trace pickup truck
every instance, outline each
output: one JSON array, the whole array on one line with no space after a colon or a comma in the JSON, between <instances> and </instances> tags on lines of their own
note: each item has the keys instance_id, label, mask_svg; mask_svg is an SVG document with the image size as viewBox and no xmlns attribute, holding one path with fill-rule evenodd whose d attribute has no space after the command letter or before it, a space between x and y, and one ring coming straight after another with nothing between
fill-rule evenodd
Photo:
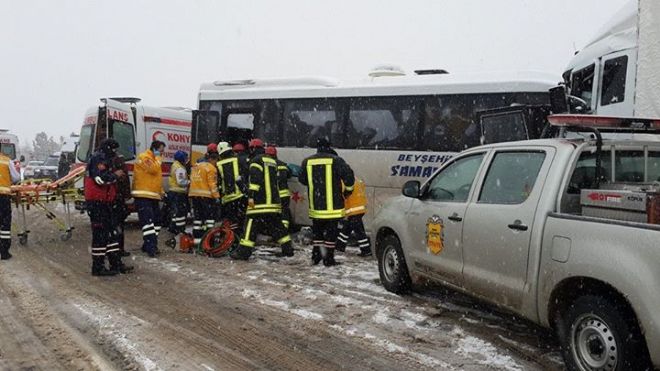
<instances>
[{"instance_id":1,"label":"pickup truck","mask_svg":"<svg viewBox=\"0 0 660 371\"><path fill-rule=\"evenodd\" d=\"M433 281L469 294L549 328L555 329L567 368L573 370L641 370L660 365L660 224L660 203L654 202L660 179L660 141L603 140L599 133L598 139L584 135L581 139L544 139L487 145L466 150L447 163L422 185L417 181L408 181L403 188L403 194L388 201L376 216L372 228L381 281L388 291L405 294L415 282ZM646 203L652 206L647 213Z\"/></svg>"}]
</instances>

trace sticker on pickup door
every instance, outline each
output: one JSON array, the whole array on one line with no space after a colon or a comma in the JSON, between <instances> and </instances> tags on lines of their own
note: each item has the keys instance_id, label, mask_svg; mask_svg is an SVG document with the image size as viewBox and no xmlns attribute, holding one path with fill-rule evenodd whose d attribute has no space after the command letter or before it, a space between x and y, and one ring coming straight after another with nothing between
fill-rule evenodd
<instances>
[{"instance_id":1,"label":"sticker on pickup door","mask_svg":"<svg viewBox=\"0 0 660 371\"><path fill-rule=\"evenodd\" d=\"M435 255L442 253L444 242L444 230L443 221L438 215L433 215L432 217L428 218L426 226L426 234L427 244L429 251Z\"/></svg>"}]
</instances>

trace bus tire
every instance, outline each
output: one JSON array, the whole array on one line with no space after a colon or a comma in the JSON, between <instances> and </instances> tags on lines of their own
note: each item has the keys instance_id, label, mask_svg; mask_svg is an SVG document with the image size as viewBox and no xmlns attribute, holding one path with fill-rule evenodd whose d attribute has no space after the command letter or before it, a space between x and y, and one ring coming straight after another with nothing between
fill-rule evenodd
<instances>
[{"instance_id":1,"label":"bus tire","mask_svg":"<svg viewBox=\"0 0 660 371\"><path fill-rule=\"evenodd\" d=\"M385 235L379 242L378 261L380 278L382 285L389 291L398 294L405 294L411 291L412 284L399 239L394 235Z\"/></svg>"},{"instance_id":2,"label":"bus tire","mask_svg":"<svg viewBox=\"0 0 660 371\"><path fill-rule=\"evenodd\" d=\"M557 330L563 356L567 369L572 371L603 370L621 371L626 370L646 370L650 368L647 348L635 316L631 309L625 304L602 295L591 294L579 297L567 308L558 321Z\"/></svg>"}]
</instances>

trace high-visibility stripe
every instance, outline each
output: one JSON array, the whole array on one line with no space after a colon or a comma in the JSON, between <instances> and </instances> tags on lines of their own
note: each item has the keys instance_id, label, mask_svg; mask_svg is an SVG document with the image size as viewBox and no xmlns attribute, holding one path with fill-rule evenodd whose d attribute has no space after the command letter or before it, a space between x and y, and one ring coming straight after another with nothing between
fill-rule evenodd
<instances>
[{"instance_id":1,"label":"high-visibility stripe","mask_svg":"<svg viewBox=\"0 0 660 371\"><path fill-rule=\"evenodd\" d=\"M156 231L154 230L149 230L147 231L143 231L143 236L155 235L156 233Z\"/></svg>"},{"instance_id":2,"label":"high-visibility stripe","mask_svg":"<svg viewBox=\"0 0 660 371\"><path fill-rule=\"evenodd\" d=\"M272 201L272 193L270 179L270 172L265 170L264 175L264 184L266 192L266 203L271 205ZM264 160L266 160L265 157Z\"/></svg>"},{"instance_id":3,"label":"high-visibility stripe","mask_svg":"<svg viewBox=\"0 0 660 371\"><path fill-rule=\"evenodd\" d=\"M247 225L245 233L246 239L249 238L251 232L253 221L253 219L249 219Z\"/></svg>"},{"instance_id":4,"label":"high-visibility stripe","mask_svg":"<svg viewBox=\"0 0 660 371\"><path fill-rule=\"evenodd\" d=\"M326 210L332 210L334 204L333 200L332 183L332 166L330 165L325 165L325 171L326 183L325 181L326 189Z\"/></svg>"},{"instance_id":5,"label":"high-visibility stripe","mask_svg":"<svg viewBox=\"0 0 660 371\"><path fill-rule=\"evenodd\" d=\"M211 198L212 192L209 190L194 189L189 191L189 196Z\"/></svg>"},{"instance_id":6,"label":"high-visibility stripe","mask_svg":"<svg viewBox=\"0 0 660 371\"><path fill-rule=\"evenodd\" d=\"M283 237L276 242L279 244L283 244L287 242L291 241L291 239L289 235L285 235L287 236Z\"/></svg>"},{"instance_id":7,"label":"high-visibility stripe","mask_svg":"<svg viewBox=\"0 0 660 371\"><path fill-rule=\"evenodd\" d=\"M153 192L149 191L139 190L133 190L131 193L133 197L138 197L138 198L142 197L160 199L161 197L160 193Z\"/></svg>"},{"instance_id":8,"label":"high-visibility stripe","mask_svg":"<svg viewBox=\"0 0 660 371\"><path fill-rule=\"evenodd\" d=\"M343 217L344 213L344 209L340 209L336 210L310 210L309 215L311 218L320 219L330 219L339 218Z\"/></svg>"},{"instance_id":9,"label":"high-visibility stripe","mask_svg":"<svg viewBox=\"0 0 660 371\"><path fill-rule=\"evenodd\" d=\"M145 224L142 228L143 231L149 229L154 228L154 224L152 223L150 224Z\"/></svg>"},{"instance_id":10,"label":"high-visibility stripe","mask_svg":"<svg viewBox=\"0 0 660 371\"><path fill-rule=\"evenodd\" d=\"M169 189L169 191L177 193L186 193L187 190L185 188L177 186L170 186Z\"/></svg>"},{"instance_id":11,"label":"high-visibility stripe","mask_svg":"<svg viewBox=\"0 0 660 371\"><path fill-rule=\"evenodd\" d=\"M256 191L258 192L260 190L260 186L256 184L252 183L250 183L249 188L249 190Z\"/></svg>"},{"instance_id":12,"label":"high-visibility stripe","mask_svg":"<svg viewBox=\"0 0 660 371\"><path fill-rule=\"evenodd\" d=\"M246 215L262 214L267 213L277 213L277 214L281 213L281 209L279 208L269 208L267 209L249 209L246 211Z\"/></svg>"},{"instance_id":13,"label":"high-visibility stripe","mask_svg":"<svg viewBox=\"0 0 660 371\"><path fill-rule=\"evenodd\" d=\"M11 236L3 235L1 237L0 235L0 239L6 239L11 240L12 237Z\"/></svg>"},{"instance_id":14,"label":"high-visibility stripe","mask_svg":"<svg viewBox=\"0 0 660 371\"><path fill-rule=\"evenodd\" d=\"M10 161L8 160L6 160L2 159L1 161L0 159L0 164L3 165L10 165Z\"/></svg>"},{"instance_id":15,"label":"high-visibility stripe","mask_svg":"<svg viewBox=\"0 0 660 371\"><path fill-rule=\"evenodd\" d=\"M119 243L117 242L113 242L115 243L111 243L106 246L109 247L119 246Z\"/></svg>"},{"instance_id":16,"label":"high-visibility stripe","mask_svg":"<svg viewBox=\"0 0 660 371\"><path fill-rule=\"evenodd\" d=\"M284 225L284 226L288 228L290 224L291 223L287 220L283 220L282 222Z\"/></svg>"},{"instance_id":17,"label":"high-visibility stripe","mask_svg":"<svg viewBox=\"0 0 660 371\"><path fill-rule=\"evenodd\" d=\"M261 171L263 171L263 167L260 165L256 163L252 163L251 162L250 167L255 167L259 169Z\"/></svg>"},{"instance_id":18,"label":"high-visibility stripe","mask_svg":"<svg viewBox=\"0 0 660 371\"><path fill-rule=\"evenodd\" d=\"M236 200L241 198L244 195L240 192L235 193L229 194L224 195L222 199L222 203L225 204Z\"/></svg>"},{"instance_id":19,"label":"high-visibility stripe","mask_svg":"<svg viewBox=\"0 0 660 371\"><path fill-rule=\"evenodd\" d=\"M313 175L313 166L308 163L307 168L307 173L308 191L309 195L308 199L309 207L310 210L314 210L315 206L314 205L314 196Z\"/></svg>"},{"instance_id":20,"label":"high-visibility stripe","mask_svg":"<svg viewBox=\"0 0 660 371\"><path fill-rule=\"evenodd\" d=\"M290 193L289 189L285 189L283 190L279 190L279 194L280 198L290 197Z\"/></svg>"},{"instance_id":21,"label":"high-visibility stripe","mask_svg":"<svg viewBox=\"0 0 660 371\"><path fill-rule=\"evenodd\" d=\"M315 159L309 159L308 162L308 166L311 165L326 165L330 164L330 166L333 162L333 159L331 158L317 158Z\"/></svg>"},{"instance_id":22,"label":"high-visibility stripe","mask_svg":"<svg viewBox=\"0 0 660 371\"><path fill-rule=\"evenodd\" d=\"M344 189L349 191L353 191L354 187L355 186L344 186Z\"/></svg>"},{"instance_id":23,"label":"high-visibility stripe","mask_svg":"<svg viewBox=\"0 0 660 371\"><path fill-rule=\"evenodd\" d=\"M0 187L0 194L11 194L11 188L9 187Z\"/></svg>"},{"instance_id":24,"label":"high-visibility stripe","mask_svg":"<svg viewBox=\"0 0 660 371\"><path fill-rule=\"evenodd\" d=\"M240 241L240 245L248 247L252 247L251 248L255 246L255 243L246 239L241 239Z\"/></svg>"},{"instance_id":25,"label":"high-visibility stripe","mask_svg":"<svg viewBox=\"0 0 660 371\"><path fill-rule=\"evenodd\" d=\"M366 214L366 207L364 206L358 206L347 209L345 209L345 214L347 215L356 214L361 212L365 212Z\"/></svg>"}]
</instances>

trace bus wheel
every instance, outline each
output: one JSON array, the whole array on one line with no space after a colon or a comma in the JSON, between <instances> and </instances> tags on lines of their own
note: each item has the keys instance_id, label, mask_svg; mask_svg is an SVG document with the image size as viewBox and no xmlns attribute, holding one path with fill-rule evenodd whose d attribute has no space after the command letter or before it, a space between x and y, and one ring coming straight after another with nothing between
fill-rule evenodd
<instances>
[{"instance_id":1,"label":"bus wheel","mask_svg":"<svg viewBox=\"0 0 660 371\"><path fill-rule=\"evenodd\" d=\"M388 291L399 294L403 294L409 292L412 286L410 276L406 264L404 255L399 241L397 237L393 235L387 235L379 242L380 250L378 256L378 260L380 279L383 285Z\"/></svg>"}]
</instances>

